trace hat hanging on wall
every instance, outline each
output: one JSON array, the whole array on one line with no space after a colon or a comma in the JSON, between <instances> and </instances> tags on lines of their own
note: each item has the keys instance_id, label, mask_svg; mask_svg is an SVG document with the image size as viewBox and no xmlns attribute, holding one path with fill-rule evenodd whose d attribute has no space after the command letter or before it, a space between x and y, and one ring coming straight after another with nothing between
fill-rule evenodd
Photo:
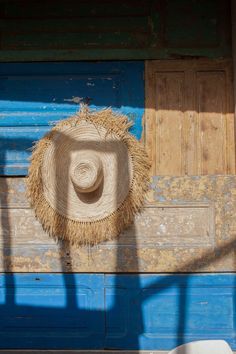
<instances>
[{"instance_id":1,"label":"hat hanging on wall","mask_svg":"<svg viewBox=\"0 0 236 354\"><path fill-rule=\"evenodd\" d=\"M76 245L94 245L100 242L116 238L123 229L132 223L135 213L139 211L143 204L149 181L149 161L146 153L140 142L127 131L131 125L126 116L116 114L110 108L98 111L91 111L85 106L74 116L60 122L36 144L33 151L27 184L27 192L32 206L45 231L58 240L62 239Z\"/></svg>"}]
</instances>

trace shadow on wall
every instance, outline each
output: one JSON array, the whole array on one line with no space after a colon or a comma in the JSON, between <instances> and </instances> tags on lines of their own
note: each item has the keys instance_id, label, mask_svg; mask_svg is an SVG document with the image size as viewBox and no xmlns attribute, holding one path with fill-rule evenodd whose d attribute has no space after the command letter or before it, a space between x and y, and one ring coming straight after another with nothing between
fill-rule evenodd
<instances>
[{"instance_id":1,"label":"shadow on wall","mask_svg":"<svg viewBox=\"0 0 236 354\"><path fill-rule=\"evenodd\" d=\"M60 242L61 265L64 272L58 282L58 277L50 278L45 275L30 274L33 287L42 280L48 282L43 290L35 291L28 290L19 297L19 292L22 285L23 274L17 276L13 274L11 256L13 251L11 237L11 225L9 217L5 212L1 219L1 229L7 231L4 236L3 258L5 275L2 279L2 287L3 291L1 302L1 317L2 329L1 348L37 348L48 349L53 348L78 349L82 348L93 349L104 349L106 345L106 338L107 326L111 322L119 323L119 317L123 307L120 301L123 295L115 276L112 286L112 292L108 301L108 311L105 310L104 295L104 275L98 275L91 278L85 275L73 274L70 257L70 246L66 243ZM8 210L8 187L6 178L2 178L2 187L4 191L1 204L4 209ZM140 333L133 333L129 346L139 348L138 336L142 331L142 319L140 316L138 326ZM106 152L107 145L93 141L89 146ZM60 176L60 156L54 156L56 176ZM117 174L119 179L119 173L128 162L128 155L125 162L118 159ZM140 288L138 276L132 278L132 283L137 292ZM50 286L61 287L62 295L54 291L50 294ZM135 246L133 256L138 270L138 259ZM30 305L19 305L16 299L21 297L25 303ZM31 142L24 138L19 145L24 146ZM121 259L117 253L117 269L120 269ZM69 172L70 158L70 152L68 152L67 171ZM92 297L86 300L87 292L93 291ZM109 145L114 150L110 152L115 154L116 146ZM86 305L87 300L95 302ZM67 196L63 195L64 200L68 200ZM60 203L60 195L58 195L58 203ZM58 229L58 235L63 230ZM66 179L68 184L69 174ZM66 253L66 265L64 256ZM44 290L45 294L39 292ZM3 150L1 154L3 160ZM38 301L42 305L37 305Z\"/></svg>"},{"instance_id":2,"label":"shadow on wall","mask_svg":"<svg viewBox=\"0 0 236 354\"><path fill-rule=\"evenodd\" d=\"M11 223L8 211L8 188L7 179L1 178L3 191L1 203L4 212L1 216L1 226L4 231L3 259L5 275L1 279L2 291L1 302L1 322L2 334L0 348L102 348L106 347L105 339L108 325L119 318L123 294L120 286L116 284L116 277L112 278L111 294L104 301L105 276L101 274L93 275L72 274L69 246L61 243L60 248L62 270L68 274L56 275L12 274L12 259L14 252L11 236ZM85 102L96 108L104 106L111 106L125 113L132 111L132 115L138 120L136 136L140 137L144 103L143 82L143 62L77 63L70 62L68 65L64 63L36 63L0 64L1 86L1 127L18 127L7 132L0 140L0 173L8 175L7 167L13 155L19 157L19 162L26 157L26 150L32 146L32 140L37 140L49 129L48 124L58 119L62 119L77 111L78 103ZM136 349L138 345L136 331L133 335L132 344ZM134 288L140 289L138 277L133 277ZM117 254L117 269L122 260ZM134 263L138 260L134 246ZM142 332L142 319L139 323L139 332ZM59 172L61 167L56 164L55 169ZM78 92L83 92L83 97L78 97ZM117 331L110 324L111 331Z\"/></svg>"},{"instance_id":3,"label":"shadow on wall","mask_svg":"<svg viewBox=\"0 0 236 354\"><path fill-rule=\"evenodd\" d=\"M216 328L211 327L212 322L204 325L213 328L211 333L206 333L205 328L201 322L201 315L196 312L201 308L204 313L206 303L212 293L217 296L218 285L208 276L194 277L190 274L168 275L116 274L74 274L70 257L71 250L68 245L60 243L61 264L64 274L13 274L12 261L15 252L11 237L11 224L8 201L9 186L6 178L1 178L2 192L1 205L5 212L1 214L1 226L4 238L2 247L4 267L4 273L0 278L0 325L0 348L85 349L171 349L189 340L209 338L226 339L234 344L234 314L230 313L232 298L229 293L221 301L219 289L218 301L211 311L214 324L218 324ZM134 115L139 108L143 112L144 102L143 98L142 63L119 64L114 62L111 67L119 65L119 70L113 69L107 75L107 68L102 64L98 64L99 69L89 81L87 63L82 74L76 72L77 64L69 63L76 81L70 81L70 75L65 72L65 81L56 85L49 78L65 69L58 62L55 71L42 76L39 67L32 73L28 62L24 67L26 76L20 76L18 72L24 73L22 66L13 65L11 80L6 80L1 91L2 109L1 126L5 127L16 122L20 128L25 124L31 126L32 122L27 121L29 116L34 118L33 122L38 130L43 133L48 121L63 115L75 108L78 102L74 101L78 91L78 83L88 100L92 97L96 86L96 97L92 104L111 105L119 109L124 105L124 113L134 106ZM4 137L0 140L0 173L6 172L6 167L13 152L17 154L23 152L32 145L32 139L18 136ZM182 269L183 273L187 267L198 270L229 254L236 245L236 238L225 246L213 251L207 251L200 258L196 258ZM117 240L116 270L119 271L124 260L122 246ZM134 236L134 243L132 248L133 268L139 270L139 260ZM189 306L195 306L194 326L199 328L199 332L191 332L192 319L190 315ZM222 275L222 289L235 288L234 277L227 282ZM131 71L136 64L140 66L139 75L133 74L128 79L126 73ZM133 94L121 85L128 80L133 85L129 86L136 89ZM167 108L173 110L179 109L179 103L174 102ZM64 102L64 86L68 87L68 96ZM56 175L60 175L60 165L55 164ZM11 119L22 108L22 116ZM223 307L222 319L216 317L219 311ZM39 75L34 83L33 77L39 70ZM29 130L23 129L23 135L27 136ZM45 103L45 115L40 115ZM6 71L6 66L1 63L2 71ZM21 102L25 101L25 96L29 99L21 107ZM66 110L60 109L61 104L66 105ZM228 327L227 316L232 326ZM201 290L196 287L202 283ZM122 169L124 163L119 161ZM56 96L58 101L52 102ZM226 331L222 337L222 329ZM153 317L157 312L159 317ZM122 65L129 65L126 69ZM34 137L38 139L38 132Z\"/></svg>"},{"instance_id":4,"label":"shadow on wall","mask_svg":"<svg viewBox=\"0 0 236 354\"><path fill-rule=\"evenodd\" d=\"M150 324L144 322L145 312L145 305L151 297L160 297L160 301L165 301L166 292L174 287L178 290L178 301L174 310L176 314L176 322L173 326L175 332L169 342L168 348L162 347L162 349L169 349L185 342L185 334L189 325L188 311L189 301L188 297L191 290L189 284L192 280L192 276L187 274L183 276L179 275L151 276L151 281L145 283L145 276L137 274L123 275L105 275L99 274L92 276L84 274L73 274L73 270L70 266L70 246L60 243L62 257L61 262L64 273L60 276L43 274L23 274L13 275L12 270L11 258L14 254L11 238L11 223L7 213L8 205L8 190L7 179L2 178L5 192L0 203L5 210L5 215L1 219L1 230L9 230L4 235L3 257L5 274L1 280L1 348L16 348L97 349L161 349L159 348L144 348L141 338ZM189 266L199 268L199 261L203 264L214 262L217 258L226 256L236 246L236 239L218 250L219 257L215 252L208 251L199 259L195 259ZM118 242L116 259L117 271L123 261ZM60 175L60 159L55 155L55 162L56 176ZM133 261L139 269L136 245L133 244ZM125 287L129 283L130 291L128 301L123 301L127 294ZM24 288L24 279L30 279L31 288ZM156 331L155 335L160 337L164 334L159 332L157 319ZM119 172L119 168L124 165L124 161L118 161L117 175ZM64 253L67 255L67 263L65 267ZM27 138L22 143L22 147L27 143ZM124 317L126 328L123 328ZM101 143L100 150L104 149ZM68 155L68 166L70 158ZM202 339L201 335L197 339Z\"/></svg>"}]
</instances>

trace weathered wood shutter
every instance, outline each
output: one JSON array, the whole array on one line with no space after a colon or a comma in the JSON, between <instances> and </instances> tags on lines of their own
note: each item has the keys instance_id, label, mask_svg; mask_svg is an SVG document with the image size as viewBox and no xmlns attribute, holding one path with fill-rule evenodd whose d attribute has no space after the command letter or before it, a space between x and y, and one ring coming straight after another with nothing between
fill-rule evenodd
<instances>
[{"instance_id":1,"label":"weathered wood shutter","mask_svg":"<svg viewBox=\"0 0 236 354\"><path fill-rule=\"evenodd\" d=\"M231 62L226 60L222 61L196 60L179 60L177 61L148 61L146 66L146 145L152 161L152 174L176 176L189 175L225 174L235 174L235 129L234 125L232 75Z\"/></svg>"}]
</instances>

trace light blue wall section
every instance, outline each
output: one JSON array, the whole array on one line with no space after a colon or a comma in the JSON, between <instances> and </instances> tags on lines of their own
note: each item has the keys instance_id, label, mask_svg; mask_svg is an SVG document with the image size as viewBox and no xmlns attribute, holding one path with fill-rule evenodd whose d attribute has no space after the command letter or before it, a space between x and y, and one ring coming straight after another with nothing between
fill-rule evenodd
<instances>
[{"instance_id":1,"label":"light blue wall section","mask_svg":"<svg viewBox=\"0 0 236 354\"><path fill-rule=\"evenodd\" d=\"M128 115L129 119L134 121L131 131L139 140L142 133L142 118L144 111L144 63L140 61L132 62L112 62L78 62L56 63L0 63L0 175L27 175L28 160L33 143L43 136L50 128L52 124L73 114L79 109L79 102L89 103L91 109L98 109L106 107L111 107L115 110Z\"/></svg>"},{"instance_id":2,"label":"light blue wall section","mask_svg":"<svg viewBox=\"0 0 236 354\"><path fill-rule=\"evenodd\" d=\"M0 348L42 348L101 349L105 348L124 349L169 350L174 347L185 342L202 339L224 339L236 350L235 331L235 311L236 275L231 274L173 275L146 275L60 274L34 274L0 275Z\"/></svg>"}]
</instances>

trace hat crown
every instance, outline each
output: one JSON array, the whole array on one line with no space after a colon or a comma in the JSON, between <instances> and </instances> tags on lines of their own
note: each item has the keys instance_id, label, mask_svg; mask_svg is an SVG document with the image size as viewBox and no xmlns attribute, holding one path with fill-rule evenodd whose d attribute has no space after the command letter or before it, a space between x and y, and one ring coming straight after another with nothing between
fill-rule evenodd
<instances>
[{"instance_id":1,"label":"hat crown","mask_svg":"<svg viewBox=\"0 0 236 354\"><path fill-rule=\"evenodd\" d=\"M109 109L93 112L83 110L74 116L60 122L38 142L33 152L28 181L28 193L36 215L41 222L45 230L56 239L64 240L76 245L93 245L117 237L120 232L132 222L135 214L142 207L149 180L148 171L150 167L147 156L141 144L127 131L130 125L126 117L113 112Z\"/></svg>"},{"instance_id":2,"label":"hat crown","mask_svg":"<svg viewBox=\"0 0 236 354\"><path fill-rule=\"evenodd\" d=\"M103 176L103 168L101 159L95 154L91 152L84 152L78 163L71 167L70 177L72 181L74 187L77 192L82 193L89 193L94 191L98 189L102 182Z\"/></svg>"}]
</instances>

